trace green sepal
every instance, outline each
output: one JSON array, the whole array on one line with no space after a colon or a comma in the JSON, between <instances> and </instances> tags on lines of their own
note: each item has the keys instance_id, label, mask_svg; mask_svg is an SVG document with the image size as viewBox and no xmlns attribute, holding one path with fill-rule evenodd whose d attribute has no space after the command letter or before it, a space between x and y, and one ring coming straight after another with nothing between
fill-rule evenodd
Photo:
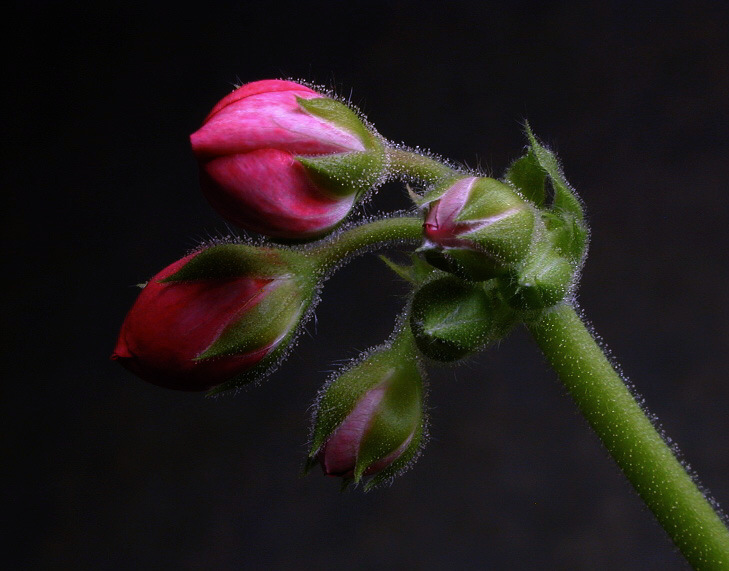
<instances>
[{"instance_id":1,"label":"green sepal","mask_svg":"<svg viewBox=\"0 0 729 571\"><path fill-rule=\"evenodd\" d=\"M506 214L503 218L497 219L491 224L468 233L461 234L461 238L472 241L482 248L501 263L508 264L520 261L525 257L531 244L535 221L533 209L506 184L492 178L480 178L474 184L468 200L455 220L464 222L476 220L482 220Z\"/></svg>"},{"instance_id":2,"label":"green sepal","mask_svg":"<svg viewBox=\"0 0 729 571\"><path fill-rule=\"evenodd\" d=\"M302 467L301 474L303 476L307 475L311 470L319 464L317 458L312 456L307 456Z\"/></svg>"},{"instance_id":3,"label":"green sepal","mask_svg":"<svg viewBox=\"0 0 729 571\"><path fill-rule=\"evenodd\" d=\"M554 305L563 299L568 292L574 276L574 269L568 260L554 251L549 240L543 240L535 246L524 264L519 268L513 269L505 276L499 280L501 293L509 304L516 309L525 310L537 310L546 308Z\"/></svg>"},{"instance_id":4,"label":"green sepal","mask_svg":"<svg viewBox=\"0 0 729 571\"><path fill-rule=\"evenodd\" d=\"M395 369L387 382L387 389L366 433L361 441L354 471L354 479L357 484L369 467L393 453L416 432L418 427L422 422L422 394L421 375L414 356L410 354L409 358L401 358L395 365Z\"/></svg>"},{"instance_id":5,"label":"green sepal","mask_svg":"<svg viewBox=\"0 0 729 571\"><path fill-rule=\"evenodd\" d=\"M274 279L264 286L260 300L251 307L243 307L241 317L229 324L211 345L194 360L202 360L227 355L241 355L257 351L272 344L284 333L296 327L296 323L303 315L303 311L310 301L304 292L311 294L312 288L302 287L301 279L294 277Z\"/></svg>"},{"instance_id":6,"label":"green sepal","mask_svg":"<svg viewBox=\"0 0 729 571\"><path fill-rule=\"evenodd\" d=\"M300 295L301 305L296 309L293 297L287 306L287 310L298 309L289 314L290 320L286 321L285 310L281 310L278 316L277 322L283 325L283 336L276 344L275 348L251 368L236 376L222 384L212 388L205 395L209 397L224 393L258 381L272 370L282 360L289 350L293 339L300 329L301 320L305 317L313 301L316 285L312 284L304 287ZM245 332L252 339L276 340L265 330L266 326L261 324L261 318L256 325L257 331L252 333ZM221 354L227 354L226 346L220 341ZM231 343L235 343L237 336L231 332L230 337ZM238 321L237 325L242 330L246 329L244 325ZM240 346L244 347L248 341L241 340ZM206 352L210 352L216 342ZM238 349L230 352L238 353ZM204 354L197 358L202 358ZM270 325L271 322L265 321Z\"/></svg>"},{"instance_id":7,"label":"green sepal","mask_svg":"<svg viewBox=\"0 0 729 571\"><path fill-rule=\"evenodd\" d=\"M522 209L510 216L474 232L461 235L465 239L472 240L487 251L492 256L504 264L510 264L518 262L524 259L528 252L531 244L535 221L534 213L529 209Z\"/></svg>"},{"instance_id":8,"label":"green sepal","mask_svg":"<svg viewBox=\"0 0 729 571\"><path fill-rule=\"evenodd\" d=\"M423 446L423 441L425 437L425 430L426 422L425 415L421 413L421 419L417 426L410 443L406 449L397 459L384 469L376 474L364 484L364 491L367 492L381 484L388 481L397 476L409 466L416 458Z\"/></svg>"},{"instance_id":9,"label":"green sepal","mask_svg":"<svg viewBox=\"0 0 729 571\"><path fill-rule=\"evenodd\" d=\"M325 97L319 98L305 99L297 97L297 102L301 108L310 114L332 123L349 131L359 137L364 146L368 149L375 149L379 143L373 133L367 128L358 114L344 104L334 99Z\"/></svg>"},{"instance_id":10,"label":"green sepal","mask_svg":"<svg viewBox=\"0 0 729 571\"><path fill-rule=\"evenodd\" d=\"M360 197L377 183L381 177L384 169L384 152L367 151L365 152L352 152L311 157L297 156L296 160L302 164L314 184L326 190L337 197L345 197L355 194L355 199Z\"/></svg>"},{"instance_id":11,"label":"green sepal","mask_svg":"<svg viewBox=\"0 0 729 571\"><path fill-rule=\"evenodd\" d=\"M526 123L525 130L532 150L538 163L548 176L552 185L554 192L554 200L552 205L552 209L559 212L566 212L571 214L581 221L584 217L582 205L579 199L570 186L563 174L556 156L552 151L541 145L534 135L528 123Z\"/></svg>"},{"instance_id":12,"label":"green sepal","mask_svg":"<svg viewBox=\"0 0 729 571\"><path fill-rule=\"evenodd\" d=\"M285 252L275 249L258 247L242 244L221 244L203 250L176 272L161 281L163 283L215 279L224 279L248 276L261 278L277 276L290 271L289 265L295 255L293 252Z\"/></svg>"},{"instance_id":13,"label":"green sepal","mask_svg":"<svg viewBox=\"0 0 729 571\"><path fill-rule=\"evenodd\" d=\"M426 357L435 361L444 362L457 361L482 349L494 332L495 326L496 309L494 301L482 284L467 282L451 276L434 279L416 291L413 298L410 315L410 324L417 346Z\"/></svg>"},{"instance_id":14,"label":"green sepal","mask_svg":"<svg viewBox=\"0 0 729 571\"><path fill-rule=\"evenodd\" d=\"M539 163L535 154L532 150L528 150L527 154L513 162L505 174L505 180L513 185L525 198L533 203L538 207L543 207L545 200L545 183L546 173Z\"/></svg>"},{"instance_id":15,"label":"green sepal","mask_svg":"<svg viewBox=\"0 0 729 571\"><path fill-rule=\"evenodd\" d=\"M502 263L495 259L487 252L479 250L473 250L462 248L434 248L426 245L416 250L422 254L426 262L436 268L445 272L453 274L463 279L477 282L489 280L500 275L506 270Z\"/></svg>"},{"instance_id":16,"label":"green sepal","mask_svg":"<svg viewBox=\"0 0 729 571\"><path fill-rule=\"evenodd\" d=\"M418 194L409 184L405 184L408 196L413 203L417 208L422 208L427 202L424 196Z\"/></svg>"}]
</instances>

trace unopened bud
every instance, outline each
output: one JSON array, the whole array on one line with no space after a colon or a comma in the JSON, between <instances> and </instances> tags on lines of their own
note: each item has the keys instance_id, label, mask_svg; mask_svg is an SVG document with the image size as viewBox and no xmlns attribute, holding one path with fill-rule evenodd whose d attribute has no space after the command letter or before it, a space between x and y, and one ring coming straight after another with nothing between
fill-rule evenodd
<instances>
[{"instance_id":1,"label":"unopened bud","mask_svg":"<svg viewBox=\"0 0 729 571\"><path fill-rule=\"evenodd\" d=\"M429 282L417 290L413 299L410 316L410 325L418 347L425 356L435 361L450 362L464 358L482 349L487 343L504 334L502 321L509 318L499 303L494 298L493 288L485 284L464 281L454 276L445 276Z\"/></svg>"},{"instance_id":2,"label":"unopened bud","mask_svg":"<svg viewBox=\"0 0 729 571\"><path fill-rule=\"evenodd\" d=\"M535 219L533 208L508 185L491 178L468 177L458 180L445 189L437 190L430 197L426 196L428 208L424 225L425 243L421 249L430 264L469 280L480 281L493 278L524 258L528 253L534 231Z\"/></svg>"},{"instance_id":3,"label":"unopened bud","mask_svg":"<svg viewBox=\"0 0 729 571\"><path fill-rule=\"evenodd\" d=\"M356 113L339 101L326 97L304 85L288 81L268 80L246 84L228 95L215 106L200 129L191 136L192 148L199 162L203 192L213 207L224 217L239 227L276 238L309 239L330 231L345 218L357 200L382 179L385 158L384 147L378 135L365 124Z\"/></svg>"},{"instance_id":4,"label":"unopened bud","mask_svg":"<svg viewBox=\"0 0 729 571\"><path fill-rule=\"evenodd\" d=\"M392 345L378 348L337 377L324 388L318 402L313 431L310 463L319 463L326 474L357 482L364 476L374 476L367 484L367 489L399 474L410 464L420 449L424 425L422 376L410 335L406 332L400 335Z\"/></svg>"},{"instance_id":5,"label":"unopened bud","mask_svg":"<svg viewBox=\"0 0 729 571\"><path fill-rule=\"evenodd\" d=\"M112 358L148 382L168 388L195 391L216 388L216 393L259 379L277 365L293 338L313 298L317 282L305 270L307 265L292 252L241 245L226 244L209 248L185 257L164 269L146 284L124 321Z\"/></svg>"},{"instance_id":6,"label":"unopened bud","mask_svg":"<svg viewBox=\"0 0 729 571\"><path fill-rule=\"evenodd\" d=\"M543 309L554 305L563 299L569 291L575 271L569 261L558 253L550 240L544 240L535 246L527 259L521 267L511 270L500 279L502 293L509 304L516 309L529 310Z\"/></svg>"}]
</instances>

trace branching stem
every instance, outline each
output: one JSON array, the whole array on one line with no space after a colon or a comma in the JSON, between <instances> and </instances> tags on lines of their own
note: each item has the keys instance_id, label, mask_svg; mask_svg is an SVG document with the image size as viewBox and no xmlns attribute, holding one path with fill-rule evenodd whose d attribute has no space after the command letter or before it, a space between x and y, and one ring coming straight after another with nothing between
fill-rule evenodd
<instances>
[{"instance_id":1,"label":"branching stem","mask_svg":"<svg viewBox=\"0 0 729 571\"><path fill-rule=\"evenodd\" d=\"M414 244L422 239L422 226L423 222L421 217L401 216L396 216L377 220L353 227L310 247L309 251L316 261L318 269L321 273L327 273L336 267L345 260L359 254L385 245L405 242Z\"/></svg>"}]
</instances>

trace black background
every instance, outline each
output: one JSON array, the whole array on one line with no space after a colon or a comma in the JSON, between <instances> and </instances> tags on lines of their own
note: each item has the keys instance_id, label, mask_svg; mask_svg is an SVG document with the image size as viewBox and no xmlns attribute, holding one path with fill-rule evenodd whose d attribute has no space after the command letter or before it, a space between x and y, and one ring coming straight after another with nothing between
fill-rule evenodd
<instances>
[{"instance_id":1,"label":"black background","mask_svg":"<svg viewBox=\"0 0 729 571\"><path fill-rule=\"evenodd\" d=\"M683 569L684 562L608 458L523 329L461 368L432 369L430 381L431 441L418 465L387 489L339 494L338 482L315 473L298 477L306 451L311 400L330 369L388 336L406 290L374 255L356 260L329 280L317 314L317 335L304 336L285 365L262 386L217 401L149 386L108 360L122 319L136 296L135 287L202 240L229 231L200 195L188 138L212 106L238 82L289 76L332 86L362 108L385 137L425 148L497 175L522 151L522 120L561 154L567 176L586 201L593 237L579 302L663 426L719 502L729 506L729 272L727 264L729 117L729 8L726 2L278 2L127 5L113 8L26 1L6 11L4 135L3 226L5 248L3 352L6 494L13 546L10 562L48 569L307 569ZM408 206L400 185L390 185L365 208L368 213Z\"/></svg>"}]
</instances>

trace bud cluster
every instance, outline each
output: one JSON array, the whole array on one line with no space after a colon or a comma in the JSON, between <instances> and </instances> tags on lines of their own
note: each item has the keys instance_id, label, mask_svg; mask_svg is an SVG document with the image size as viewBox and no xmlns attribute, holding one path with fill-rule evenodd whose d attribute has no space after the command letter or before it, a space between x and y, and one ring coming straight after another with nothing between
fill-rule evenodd
<instances>
[{"instance_id":1,"label":"bud cluster","mask_svg":"<svg viewBox=\"0 0 729 571\"><path fill-rule=\"evenodd\" d=\"M393 478L413 463L425 440L424 365L460 362L503 338L517 323L533 319L569 296L584 259L588 236L580 201L562 175L556 157L527 130L528 152L512 164L501 180L455 169L452 165L389 143L355 110L339 100L303 84L290 81L268 80L243 85L219 101L190 139L198 163L202 193L221 216L244 231L260 234L264 239L255 245L241 241L200 248L165 268L146 283L124 321L112 358L146 381L167 388L216 394L261 380L281 363L313 310L324 280L345 258L387 243L421 243L406 266L385 260L392 269L411 284L411 295L390 341L366 353L332 377L321 390L315 408L308 467L319 464L325 474L356 483L368 477L366 489ZM396 178L423 183L423 193L410 192L418 207L418 217L384 217L335 233L363 198L385 181Z\"/></svg>"}]
</instances>

